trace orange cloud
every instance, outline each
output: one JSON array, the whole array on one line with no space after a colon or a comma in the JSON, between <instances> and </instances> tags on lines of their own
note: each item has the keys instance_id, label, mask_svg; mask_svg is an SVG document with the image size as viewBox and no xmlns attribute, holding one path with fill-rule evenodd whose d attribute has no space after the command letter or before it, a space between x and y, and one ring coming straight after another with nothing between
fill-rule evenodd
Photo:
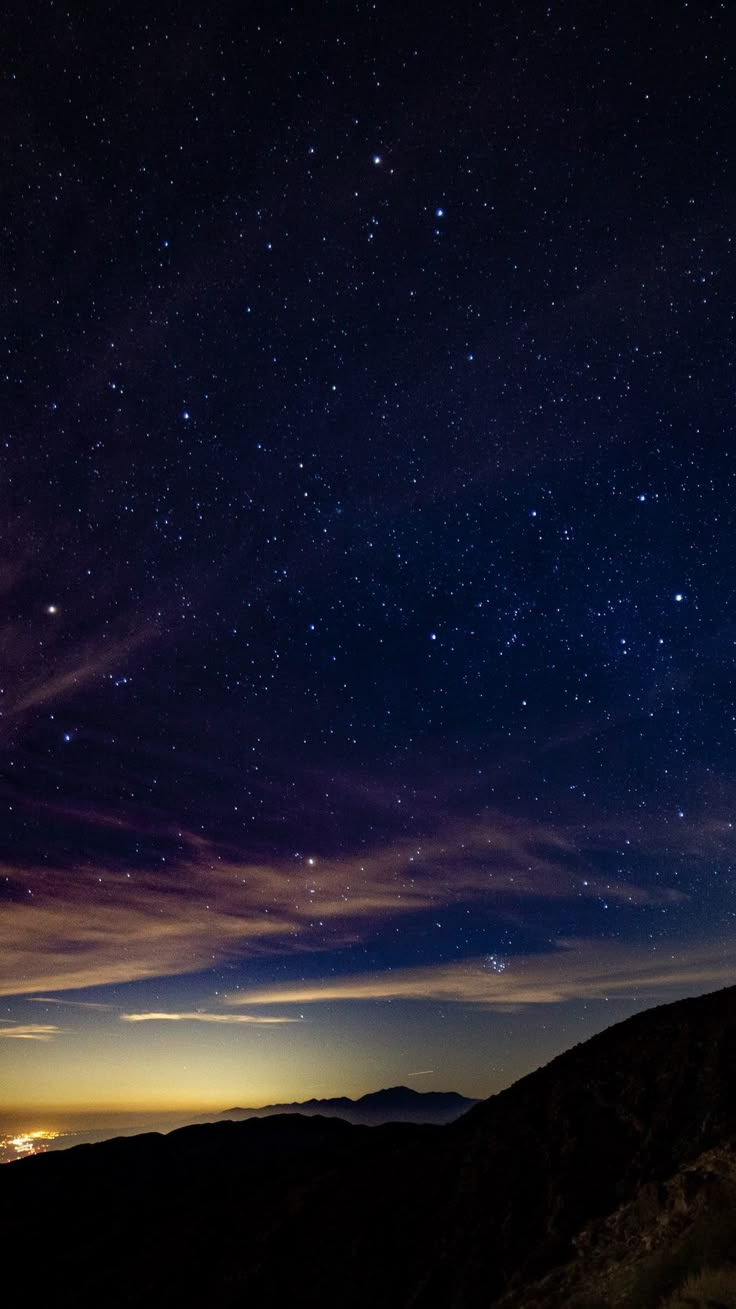
<instances>
[{"instance_id":1,"label":"orange cloud","mask_svg":"<svg viewBox=\"0 0 736 1309\"><path fill-rule=\"evenodd\" d=\"M199 837L180 833L183 853L156 872L115 868L0 868L10 886L23 892L0 909L4 946L0 959L0 995L75 989L206 970L214 965L259 954L334 949L359 940L369 924L423 910L472 903L503 913L521 899L559 900L600 898L621 904L673 903L684 898L676 888L649 889L600 876L582 864L572 840L553 828L531 828L503 815L491 814L467 827L455 823L424 841L400 840L359 854L268 863L242 861Z\"/></svg>"},{"instance_id":2,"label":"orange cloud","mask_svg":"<svg viewBox=\"0 0 736 1309\"><path fill-rule=\"evenodd\" d=\"M49 1041L62 1032L62 1028L51 1024L14 1024L10 1026L0 1026L0 1038L42 1041Z\"/></svg>"},{"instance_id":3,"label":"orange cloud","mask_svg":"<svg viewBox=\"0 0 736 1309\"><path fill-rule=\"evenodd\" d=\"M170 1021L174 1022L189 1021L208 1023L266 1025L280 1025L299 1022L302 1020L290 1017L241 1015L226 1013L213 1013L196 1011L188 1012L157 1012L126 1013L120 1014L120 1019L127 1023L154 1021Z\"/></svg>"},{"instance_id":4,"label":"orange cloud","mask_svg":"<svg viewBox=\"0 0 736 1309\"><path fill-rule=\"evenodd\" d=\"M241 992L227 1002L236 1005L310 1004L351 1000L410 1000L474 1005L504 1011L530 1005L563 1003L567 1001L630 998L653 1001L667 993L681 994L684 990L731 984L736 976L736 944L728 950L709 945L678 948L629 947L589 940L573 942L558 941L553 952L502 959L487 956L448 964L401 969L293 985Z\"/></svg>"}]
</instances>

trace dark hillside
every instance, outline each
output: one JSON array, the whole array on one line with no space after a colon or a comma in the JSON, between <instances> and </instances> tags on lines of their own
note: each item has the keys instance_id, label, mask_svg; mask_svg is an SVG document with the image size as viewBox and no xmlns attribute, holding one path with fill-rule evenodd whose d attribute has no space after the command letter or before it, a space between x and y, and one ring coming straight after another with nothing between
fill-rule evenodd
<instances>
[{"instance_id":1,"label":"dark hillside","mask_svg":"<svg viewBox=\"0 0 736 1309\"><path fill-rule=\"evenodd\" d=\"M640 1251L656 1247L660 1207L676 1204L680 1232L689 1224L687 1193L698 1191L688 1170L706 1151L717 1151L721 1175L727 1179L736 1130L736 988L642 1013L570 1051L448 1126L353 1126L334 1118L287 1116L191 1127L167 1135L125 1139L31 1159L0 1169L0 1198L7 1247L23 1267L26 1293L62 1305L157 1305L260 1306L308 1305L400 1309L487 1309L502 1297L524 1305L524 1288L570 1265L580 1245L646 1195L639 1226L648 1222L651 1238Z\"/></svg>"}]
</instances>

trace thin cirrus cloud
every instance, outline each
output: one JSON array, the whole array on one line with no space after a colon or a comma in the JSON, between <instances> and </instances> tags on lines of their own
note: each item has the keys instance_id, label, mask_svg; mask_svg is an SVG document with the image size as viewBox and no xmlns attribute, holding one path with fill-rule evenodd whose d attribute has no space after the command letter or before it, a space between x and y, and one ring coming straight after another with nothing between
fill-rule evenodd
<instances>
[{"instance_id":1,"label":"thin cirrus cloud","mask_svg":"<svg viewBox=\"0 0 736 1309\"><path fill-rule=\"evenodd\" d=\"M225 1014L196 1011L182 1012L153 1012L122 1013L119 1018L126 1023L134 1023L154 1021L183 1022L196 1022L222 1024L243 1024L263 1026L281 1025L300 1022L300 1019L290 1017Z\"/></svg>"},{"instance_id":2,"label":"thin cirrus cloud","mask_svg":"<svg viewBox=\"0 0 736 1309\"><path fill-rule=\"evenodd\" d=\"M48 1041L53 1039L61 1033L62 1029L52 1024L14 1024L0 1027L0 1039L28 1040L37 1041Z\"/></svg>"},{"instance_id":3,"label":"thin cirrus cloud","mask_svg":"<svg viewBox=\"0 0 736 1309\"><path fill-rule=\"evenodd\" d=\"M24 663L24 673L17 678L17 689L7 700L3 715L6 725L22 719L26 714L43 706L65 700L77 694L86 686L103 678L110 669L117 667L135 652L159 637L159 628L154 620L149 619L111 636L104 632L86 641L70 645L68 649L58 649L44 666L31 659ZM6 631L4 645L11 644Z\"/></svg>"},{"instance_id":4,"label":"thin cirrus cloud","mask_svg":"<svg viewBox=\"0 0 736 1309\"><path fill-rule=\"evenodd\" d=\"M685 898L680 890L660 885L649 888L597 874L580 855L573 837L555 828L522 823L494 812L470 823L447 821L425 841L394 840L372 850L336 857L252 863L193 834L181 834L180 856L155 869L115 867L30 868L0 867L11 896L0 910L0 924L4 945L0 960L0 995L46 993L191 973L258 956L333 950L359 942L371 926L413 913L470 904L491 913L507 912L514 903L531 898L541 903L604 899L620 905L676 904Z\"/></svg>"},{"instance_id":5,"label":"thin cirrus cloud","mask_svg":"<svg viewBox=\"0 0 736 1309\"><path fill-rule=\"evenodd\" d=\"M28 997L29 1001L49 1005L59 1005L83 1010L107 1012L113 1007L107 1003L75 1000L52 996L34 995Z\"/></svg>"},{"instance_id":6,"label":"thin cirrus cloud","mask_svg":"<svg viewBox=\"0 0 736 1309\"><path fill-rule=\"evenodd\" d=\"M228 1000L233 1005L319 1004L344 1001L417 1001L478 1006L491 1010L507 1011L531 1005L545 1005L584 1000L635 999L639 1001L678 996L694 988L731 985L736 977L736 945L728 947L706 944L660 949L650 947L622 947L614 943L584 940L558 942L550 953L513 957L506 960L494 955L445 964L388 971L243 992Z\"/></svg>"}]
</instances>

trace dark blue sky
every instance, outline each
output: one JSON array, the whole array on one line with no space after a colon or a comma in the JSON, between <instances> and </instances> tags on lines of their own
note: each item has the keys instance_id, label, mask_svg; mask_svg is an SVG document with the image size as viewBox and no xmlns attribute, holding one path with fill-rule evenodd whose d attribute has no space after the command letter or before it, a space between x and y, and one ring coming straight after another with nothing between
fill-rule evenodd
<instances>
[{"instance_id":1,"label":"dark blue sky","mask_svg":"<svg viewBox=\"0 0 736 1309\"><path fill-rule=\"evenodd\" d=\"M14 1106L218 1103L299 1095L327 1048L325 1095L403 1079L402 1051L418 1056L424 1083L484 1093L631 1007L733 981L734 647L733 16L723 4L568 4L434 6L220 4L213 13L188 5L9 5L4 42L2 618L3 1006L0 1039ZM488 1050L509 1050L502 1072Z\"/></svg>"}]
</instances>

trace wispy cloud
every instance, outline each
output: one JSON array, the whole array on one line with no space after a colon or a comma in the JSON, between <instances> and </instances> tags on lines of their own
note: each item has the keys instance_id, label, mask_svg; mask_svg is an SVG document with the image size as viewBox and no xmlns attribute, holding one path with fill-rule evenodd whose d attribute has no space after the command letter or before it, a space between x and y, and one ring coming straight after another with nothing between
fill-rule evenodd
<instances>
[{"instance_id":1,"label":"wispy cloud","mask_svg":"<svg viewBox=\"0 0 736 1309\"><path fill-rule=\"evenodd\" d=\"M44 1041L49 1041L61 1033L62 1029L52 1024L14 1024L6 1026L0 1026L0 1039L10 1039Z\"/></svg>"},{"instance_id":2,"label":"wispy cloud","mask_svg":"<svg viewBox=\"0 0 736 1309\"><path fill-rule=\"evenodd\" d=\"M281 1025L301 1022L300 1018L228 1014L195 1011L185 1012L153 1012L123 1013L119 1016L123 1022L133 1023L155 1021L182 1022L196 1022L222 1024L243 1024L261 1026Z\"/></svg>"},{"instance_id":3,"label":"wispy cloud","mask_svg":"<svg viewBox=\"0 0 736 1309\"><path fill-rule=\"evenodd\" d=\"M319 951L356 943L375 923L441 907L473 904L489 912L509 912L521 901L553 902L599 900L622 905L674 904L684 898L679 889L658 885L651 889L596 873L581 856L573 838L550 826L524 824L495 812L466 825L454 820L422 841L400 840L339 857L253 863L196 836L180 833L180 855L157 870L124 867L0 869L9 890L18 894L0 910L5 945L0 960L0 995L77 989L169 975L199 972L225 962L261 955Z\"/></svg>"},{"instance_id":4,"label":"wispy cloud","mask_svg":"<svg viewBox=\"0 0 736 1309\"><path fill-rule=\"evenodd\" d=\"M48 1005L57 1005L95 1011L109 1011L115 1007L105 1003L74 1000L59 997L39 996L34 995L27 998L32 1002Z\"/></svg>"},{"instance_id":5,"label":"wispy cloud","mask_svg":"<svg viewBox=\"0 0 736 1309\"><path fill-rule=\"evenodd\" d=\"M708 944L678 948L629 947L597 941L559 941L550 953L514 957L504 961L495 956L417 968L406 968L314 982L247 991L229 999L235 1005L316 1004L341 1001L409 1000L480 1006L500 1010L578 1000L604 1000L627 997L647 1001L713 985L728 985L736 980L736 944L720 947Z\"/></svg>"},{"instance_id":6,"label":"wispy cloud","mask_svg":"<svg viewBox=\"0 0 736 1309\"><path fill-rule=\"evenodd\" d=\"M112 669L127 661L136 650L155 639L159 635L157 626L149 620L118 636L109 636L104 632L67 650L50 648L47 660L42 668L30 671L20 682L14 695L7 697L3 706L3 721L13 722L32 710L76 694L90 683L101 679Z\"/></svg>"},{"instance_id":7,"label":"wispy cloud","mask_svg":"<svg viewBox=\"0 0 736 1309\"><path fill-rule=\"evenodd\" d=\"M49 580L49 561L58 554L58 532L55 528L53 543L43 540L34 526L29 525L28 532L37 542L19 566L13 569L0 567L0 593L10 592L4 608L7 615L0 623L0 670L3 688L0 721L4 736L16 735L38 710L68 702L90 687L100 685L123 666L127 670L142 650L172 632L174 611L169 595L159 589L132 605L121 596L119 581L96 579L93 596L85 585L70 586L68 577L62 583L63 598L50 592L42 605L36 597L29 608L28 594L40 572Z\"/></svg>"}]
</instances>

